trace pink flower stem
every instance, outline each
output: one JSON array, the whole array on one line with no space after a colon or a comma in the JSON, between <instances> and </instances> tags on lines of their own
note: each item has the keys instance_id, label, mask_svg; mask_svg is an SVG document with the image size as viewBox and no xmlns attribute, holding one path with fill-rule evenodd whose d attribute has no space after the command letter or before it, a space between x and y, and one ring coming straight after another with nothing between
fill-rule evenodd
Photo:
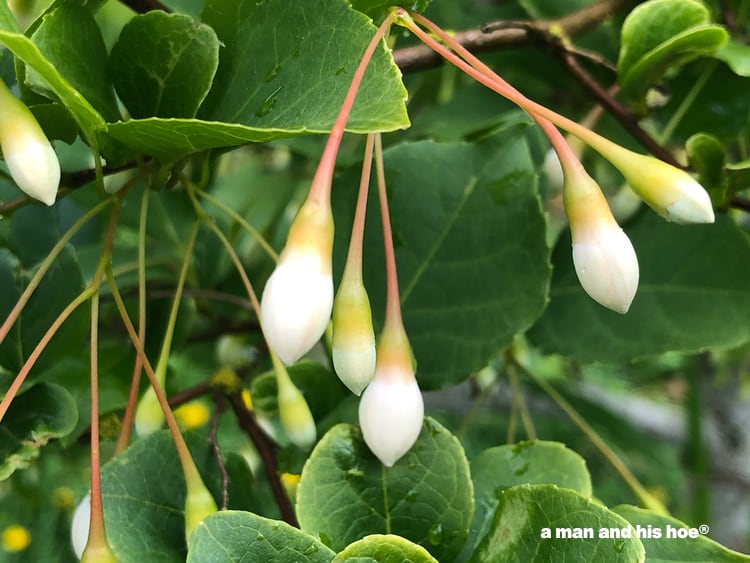
<instances>
[{"instance_id":1,"label":"pink flower stem","mask_svg":"<svg viewBox=\"0 0 750 563\"><path fill-rule=\"evenodd\" d=\"M439 37L442 41L476 70L495 82L498 86L514 92L519 96L523 95L478 58L441 28L420 14L414 12L412 16L415 21L424 26ZM571 168L582 170L583 168L577 156L558 129L547 119L535 113L530 113L531 116L540 127L548 138L560 161L561 165L566 172Z\"/></svg>"},{"instance_id":2,"label":"pink flower stem","mask_svg":"<svg viewBox=\"0 0 750 563\"><path fill-rule=\"evenodd\" d=\"M416 25L409 12L402 8L397 8L394 12L397 16L397 22L405 26L422 41L440 55L479 82L504 97L516 104L539 122L537 118L546 120L578 137L606 158L623 150L620 146L575 122L526 97L496 74L446 33L421 15L414 14L414 18L439 36L458 52L466 54L479 64L483 70L478 70L445 47ZM568 159L567 151L563 151L564 156L560 159ZM560 143L554 143L556 151ZM544 128L546 133L552 128Z\"/></svg>"},{"instance_id":3,"label":"pink flower stem","mask_svg":"<svg viewBox=\"0 0 750 563\"><path fill-rule=\"evenodd\" d=\"M377 47L390 28L396 16L395 11L387 16L371 39L353 76L352 81L337 118L332 128L308 195L308 200L316 200L323 204L328 205L336 157L345 129L352 108L367 67Z\"/></svg>"},{"instance_id":4,"label":"pink flower stem","mask_svg":"<svg viewBox=\"0 0 750 563\"><path fill-rule=\"evenodd\" d=\"M349 275L355 275L361 279L362 263L363 243L367 204L372 164L373 153L376 134L369 133L367 137L360 181L358 196L353 223L344 276Z\"/></svg>"},{"instance_id":5,"label":"pink flower stem","mask_svg":"<svg viewBox=\"0 0 750 563\"><path fill-rule=\"evenodd\" d=\"M397 270L387 196L382 149L382 143L380 134L375 135L375 160L380 203L384 244L386 275L386 312L383 333L389 330L405 334L402 317Z\"/></svg>"},{"instance_id":6,"label":"pink flower stem","mask_svg":"<svg viewBox=\"0 0 750 563\"><path fill-rule=\"evenodd\" d=\"M200 474L191 455L184 438L181 433L176 419L168 403L167 397L157 379L153 368L145 352L126 309L120 293L112 274L111 268L107 268L106 274L108 283L117 309L137 354L141 359L142 365L164 414L166 422L173 440L182 468L186 483L189 488L201 478Z\"/></svg>"}]
</instances>

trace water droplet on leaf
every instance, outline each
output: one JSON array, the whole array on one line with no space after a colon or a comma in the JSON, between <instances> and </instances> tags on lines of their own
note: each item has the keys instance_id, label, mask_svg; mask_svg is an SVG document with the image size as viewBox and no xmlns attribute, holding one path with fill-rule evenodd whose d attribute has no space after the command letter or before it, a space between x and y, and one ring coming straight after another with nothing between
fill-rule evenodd
<instances>
[{"instance_id":1,"label":"water droplet on leaf","mask_svg":"<svg viewBox=\"0 0 750 563\"><path fill-rule=\"evenodd\" d=\"M316 544L311 544L308 548L304 550L303 554L305 555L309 555L314 554L318 552L318 548Z\"/></svg>"},{"instance_id":2,"label":"water droplet on leaf","mask_svg":"<svg viewBox=\"0 0 750 563\"><path fill-rule=\"evenodd\" d=\"M436 546L441 544L443 540L443 528L441 523L437 523L431 527L428 532L428 538L431 544Z\"/></svg>"},{"instance_id":3,"label":"water droplet on leaf","mask_svg":"<svg viewBox=\"0 0 750 563\"><path fill-rule=\"evenodd\" d=\"M281 63L276 63L269 71L264 78L264 82L268 83L278 76L281 70Z\"/></svg>"},{"instance_id":4,"label":"water droplet on leaf","mask_svg":"<svg viewBox=\"0 0 750 563\"><path fill-rule=\"evenodd\" d=\"M263 541L266 539L262 533L258 533L256 536L256 541Z\"/></svg>"},{"instance_id":5,"label":"water droplet on leaf","mask_svg":"<svg viewBox=\"0 0 750 563\"><path fill-rule=\"evenodd\" d=\"M276 100L280 91L282 90L280 86L268 95L258 108L254 114L258 117L263 117L272 111L276 103Z\"/></svg>"}]
</instances>

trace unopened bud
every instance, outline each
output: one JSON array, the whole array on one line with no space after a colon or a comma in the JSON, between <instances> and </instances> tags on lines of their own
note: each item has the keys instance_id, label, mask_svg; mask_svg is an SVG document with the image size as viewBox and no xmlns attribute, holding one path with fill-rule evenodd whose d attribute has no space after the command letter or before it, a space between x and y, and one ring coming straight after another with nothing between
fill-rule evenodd
<instances>
[{"instance_id":1,"label":"unopened bud","mask_svg":"<svg viewBox=\"0 0 750 563\"><path fill-rule=\"evenodd\" d=\"M710 197L704 188L688 173L653 157L636 153L614 144L613 147L608 146L607 151L602 153L623 175L633 191L660 215L669 221L680 223L714 223L715 217Z\"/></svg>"},{"instance_id":2,"label":"unopened bud","mask_svg":"<svg viewBox=\"0 0 750 563\"><path fill-rule=\"evenodd\" d=\"M6 85L0 80L0 147L12 178L21 190L31 197L51 206L55 202L61 174L59 161L55 152L31 111L9 91Z\"/></svg>"},{"instance_id":3,"label":"unopened bud","mask_svg":"<svg viewBox=\"0 0 750 563\"><path fill-rule=\"evenodd\" d=\"M396 331L386 325L378 345L376 366L374 378L363 393L359 408L359 419L364 439L370 449L386 467L390 467L414 446L422 427L424 412L423 398L415 377L409 344L402 327Z\"/></svg>"},{"instance_id":4,"label":"unopened bud","mask_svg":"<svg viewBox=\"0 0 750 563\"><path fill-rule=\"evenodd\" d=\"M315 443L317 436L315 423L308 405L302 393L292 381L283 365L275 359L276 376L278 391L277 400L282 427L290 441L299 447L305 449L311 448Z\"/></svg>"},{"instance_id":5,"label":"unopened bud","mask_svg":"<svg viewBox=\"0 0 750 563\"><path fill-rule=\"evenodd\" d=\"M91 506L91 496L89 492L80 502L76 508L73 516L71 528L71 541L76 557L80 560L83 554L88 539L90 522Z\"/></svg>"},{"instance_id":6,"label":"unopened bud","mask_svg":"<svg viewBox=\"0 0 750 563\"><path fill-rule=\"evenodd\" d=\"M571 228L573 261L579 281L588 295L603 306L622 314L627 312L637 290L639 278L639 269L636 253L629 239L616 222L598 185L581 169L580 173L567 178L564 193L565 207Z\"/></svg>"},{"instance_id":7,"label":"unopened bud","mask_svg":"<svg viewBox=\"0 0 750 563\"><path fill-rule=\"evenodd\" d=\"M314 200L308 200L301 208L291 227L287 243L279 258L279 262L265 285L261 301L261 321L264 335L269 345L284 363L290 364L295 362L312 348L323 334L330 318L333 304L333 286L331 266L333 238L333 222L330 206L325 206Z\"/></svg>"},{"instance_id":8,"label":"unopened bud","mask_svg":"<svg viewBox=\"0 0 750 563\"><path fill-rule=\"evenodd\" d=\"M163 426L165 418L160 404L152 387L148 387L142 396L137 406L134 420L134 424L137 435L143 437L148 435L158 430Z\"/></svg>"},{"instance_id":9,"label":"unopened bud","mask_svg":"<svg viewBox=\"0 0 750 563\"><path fill-rule=\"evenodd\" d=\"M376 347L370 305L366 290L359 275L353 276L345 273L334 301L332 339L332 357L336 373L343 383L356 395L360 395L373 377L376 363Z\"/></svg>"},{"instance_id":10,"label":"unopened bud","mask_svg":"<svg viewBox=\"0 0 750 563\"><path fill-rule=\"evenodd\" d=\"M208 516L218 511L218 508L212 495L202 482L191 483L188 487L185 503L185 528L186 540L189 542L190 537L197 526Z\"/></svg>"}]
</instances>

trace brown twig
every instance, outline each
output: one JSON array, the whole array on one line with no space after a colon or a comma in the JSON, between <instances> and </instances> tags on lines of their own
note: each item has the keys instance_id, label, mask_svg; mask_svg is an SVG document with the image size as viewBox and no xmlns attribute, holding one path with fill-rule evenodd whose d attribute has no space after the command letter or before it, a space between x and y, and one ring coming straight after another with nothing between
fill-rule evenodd
<instances>
[{"instance_id":1,"label":"brown twig","mask_svg":"<svg viewBox=\"0 0 750 563\"><path fill-rule=\"evenodd\" d=\"M729 202L730 207L732 207L750 213L750 200L737 196L733 196Z\"/></svg>"},{"instance_id":2,"label":"brown twig","mask_svg":"<svg viewBox=\"0 0 750 563\"><path fill-rule=\"evenodd\" d=\"M529 27L548 30L552 28L559 29L566 37L576 37L595 27L613 14L634 3L633 0L601 0L601 1L581 9L556 20L536 22L528 22L528 26L518 26L508 27L506 23L491 23L479 29L466 30L455 35L457 41L474 53L496 50L500 48L524 45L529 42ZM436 67L442 64L442 58L424 44L395 50L393 54L395 62L404 73L418 71Z\"/></svg>"},{"instance_id":3,"label":"brown twig","mask_svg":"<svg viewBox=\"0 0 750 563\"><path fill-rule=\"evenodd\" d=\"M554 51L570 73L620 124L626 130L652 154L658 158L678 168L684 169L685 167L677 161L671 153L640 127L631 110L616 99L613 94L617 91L617 86L607 91L581 66L575 55L563 46L561 41L555 40L559 47Z\"/></svg>"},{"instance_id":4,"label":"brown twig","mask_svg":"<svg viewBox=\"0 0 750 563\"><path fill-rule=\"evenodd\" d=\"M257 424L252 413L245 406L240 394L235 394L227 397L241 427L253 442L260 455L275 499L284 521L295 527L299 527L293 508L283 488L276 467L273 445Z\"/></svg>"}]
</instances>

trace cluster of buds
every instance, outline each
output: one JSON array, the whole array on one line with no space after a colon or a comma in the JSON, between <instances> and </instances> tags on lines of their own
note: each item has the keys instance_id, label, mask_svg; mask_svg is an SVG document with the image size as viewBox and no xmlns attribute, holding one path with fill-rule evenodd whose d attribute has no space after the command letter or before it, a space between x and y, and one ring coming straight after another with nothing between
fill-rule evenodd
<instances>
[{"instance_id":1,"label":"cluster of buds","mask_svg":"<svg viewBox=\"0 0 750 563\"><path fill-rule=\"evenodd\" d=\"M385 466L391 466L411 448L421 431L423 416L423 400L415 378L411 351L401 318L398 288L382 166L382 151L378 137L371 134L368 138L358 201L347 262L341 284L334 300L331 266L334 228L330 204L330 193L336 155L356 93L369 60L395 17L392 13L385 20L372 39L353 78L349 91L334 125L307 198L290 227L287 242L263 291L260 307L262 329L274 359L279 391L279 405L282 423L290 437L296 432L298 445L307 445L315 440L314 423L302 395L296 388L276 356L285 364L293 363L310 350L321 338L333 313L332 338L332 353L335 370L346 386L357 395L362 394L359 413L364 440ZM362 279L362 241L371 163L374 147L377 151L378 173L386 250L386 268L388 280L387 310L383 332L376 347L369 299ZM301 433L303 419L312 427L312 431ZM284 401L290 404L285 415Z\"/></svg>"},{"instance_id":2,"label":"cluster of buds","mask_svg":"<svg viewBox=\"0 0 750 563\"><path fill-rule=\"evenodd\" d=\"M12 178L21 190L31 197L51 206L55 202L61 174L59 161L54 150L31 111L17 98L13 95L4 83L0 80L0 147Z\"/></svg>"},{"instance_id":3,"label":"cluster of buds","mask_svg":"<svg viewBox=\"0 0 750 563\"><path fill-rule=\"evenodd\" d=\"M595 150L617 168L635 193L665 219L678 223L711 223L715 219L710 197L705 189L686 172L660 160L633 152L527 98L479 60L446 32L419 14L412 14L401 8L396 8L397 20L439 54L484 85L521 107L542 127L559 159L559 171L549 159L545 168L563 172L563 199L572 234L574 267L582 286L589 296L607 308L623 314L628 311L637 289L639 278L637 257L629 239L616 222L598 185L584 170L578 158L556 127L564 129ZM417 21L433 34L428 34L417 25Z\"/></svg>"}]
</instances>

